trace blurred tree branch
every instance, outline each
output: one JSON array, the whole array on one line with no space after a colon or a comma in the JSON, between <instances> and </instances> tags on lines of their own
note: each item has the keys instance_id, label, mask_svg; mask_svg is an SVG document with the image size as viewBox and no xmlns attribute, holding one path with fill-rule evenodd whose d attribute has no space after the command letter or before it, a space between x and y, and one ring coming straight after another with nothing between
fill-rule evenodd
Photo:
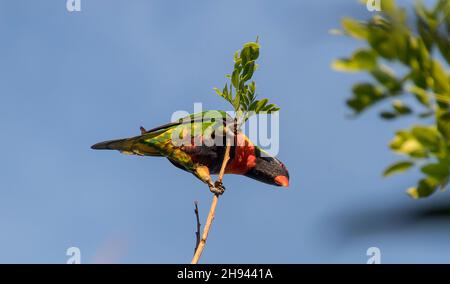
<instances>
[{"instance_id":1,"label":"blurred tree branch","mask_svg":"<svg viewBox=\"0 0 450 284\"><path fill-rule=\"evenodd\" d=\"M415 125L409 129L403 129L398 131L389 146L392 150L406 158L387 167L382 175L387 176L406 171L414 166L419 166L424 176L417 185L408 189L408 194L415 199L429 196L438 189L444 189L448 184L450 177L450 71L444 68L450 64L450 0L437 0L433 8L427 8L422 1L417 1L414 7L416 20L414 29L408 26L406 9L398 7L394 0L382 0L381 4L382 12L377 14L367 21L360 21L350 18L344 18L341 23L343 31L341 33L366 43L366 47L356 50L350 57L336 60L331 64L335 70L349 72L365 72L372 78L372 82L361 82L354 85L352 89L353 95L346 103L356 116L381 102L390 101L390 107L380 112L381 119L392 120L402 117L416 115L418 119L428 123L432 117L434 122L427 124ZM394 69L404 71L400 76L395 73ZM414 102L411 106L406 100Z\"/></svg>"}]
</instances>

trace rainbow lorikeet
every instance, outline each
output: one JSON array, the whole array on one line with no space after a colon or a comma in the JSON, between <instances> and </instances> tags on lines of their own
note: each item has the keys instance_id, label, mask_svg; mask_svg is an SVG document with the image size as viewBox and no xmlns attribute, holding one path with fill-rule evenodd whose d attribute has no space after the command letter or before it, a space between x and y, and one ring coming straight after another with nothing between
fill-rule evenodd
<instances>
[{"instance_id":1,"label":"rainbow lorikeet","mask_svg":"<svg viewBox=\"0 0 450 284\"><path fill-rule=\"evenodd\" d=\"M95 144L90 148L101 150L117 150L123 153L135 155L165 157L177 167L193 174L203 182L207 184L213 193L222 194L225 189L220 182L213 183L210 175L219 173L225 155L227 136L229 141L233 141L230 151L230 157L225 170L225 174L236 174L243 175L268 184L285 187L289 186L289 173L283 163L271 156L255 145L241 131L236 135L229 129L234 127L234 121L229 115L222 111L207 111L200 113L192 114L175 122L158 127L148 131L141 127L141 135L135 137L102 142Z\"/></svg>"}]
</instances>

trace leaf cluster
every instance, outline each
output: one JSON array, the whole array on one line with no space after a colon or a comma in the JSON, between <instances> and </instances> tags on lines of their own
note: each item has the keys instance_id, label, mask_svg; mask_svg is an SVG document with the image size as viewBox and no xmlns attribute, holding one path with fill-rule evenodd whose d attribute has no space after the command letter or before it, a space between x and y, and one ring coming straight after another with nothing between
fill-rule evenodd
<instances>
[{"instance_id":1,"label":"leaf cluster","mask_svg":"<svg viewBox=\"0 0 450 284\"><path fill-rule=\"evenodd\" d=\"M428 121L433 120L430 124L416 125L409 129L399 130L389 145L392 150L408 158L395 163L385 170L384 175L388 176L410 169L415 165L419 166L424 176L415 187L408 189L409 195L415 198L427 197L440 188L444 189L449 181L450 169L450 74L446 68L450 63L450 0L437 0L434 7L428 8L421 1L417 1L414 7L415 15L414 27L410 27L405 9L397 6L394 0L381 0L382 11L367 21L360 21L350 18L343 18L342 23L343 34L366 43L365 47L358 49L349 57L335 60L332 65L335 70L349 72L364 72L370 75L372 81L356 83L352 89L352 95L347 101L348 107L357 115L380 103L387 103L387 107L380 112L380 118L387 120L391 120L406 116L416 115L418 120ZM404 100L411 96L416 103L409 105ZM396 74L395 70L405 70L400 74Z\"/></svg>"},{"instance_id":2,"label":"leaf cluster","mask_svg":"<svg viewBox=\"0 0 450 284\"><path fill-rule=\"evenodd\" d=\"M271 113L279 111L281 109L274 104L269 103L269 99L257 99L256 88L256 83L252 78L258 67L256 60L258 59L260 52L260 45L256 39L256 42L245 43L242 49L234 54L234 65L233 72L226 76L230 82L225 84L223 89L214 88L217 94L223 98L231 104L235 110L239 125L246 122L251 115L263 113Z\"/></svg>"}]
</instances>

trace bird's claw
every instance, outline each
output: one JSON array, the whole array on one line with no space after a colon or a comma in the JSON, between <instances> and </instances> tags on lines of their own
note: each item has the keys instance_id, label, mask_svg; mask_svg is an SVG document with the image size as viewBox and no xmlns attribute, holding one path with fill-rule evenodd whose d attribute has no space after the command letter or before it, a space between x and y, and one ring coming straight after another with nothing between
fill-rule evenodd
<instances>
[{"instance_id":1,"label":"bird's claw","mask_svg":"<svg viewBox=\"0 0 450 284\"><path fill-rule=\"evenodd\" d=\"M217 195L222 195L224 193L225 189L225 188L222 183L223 182L217 181L214 184L214 186L211 186L210 189L211 192Z\"/></svg>"}]
</instances>

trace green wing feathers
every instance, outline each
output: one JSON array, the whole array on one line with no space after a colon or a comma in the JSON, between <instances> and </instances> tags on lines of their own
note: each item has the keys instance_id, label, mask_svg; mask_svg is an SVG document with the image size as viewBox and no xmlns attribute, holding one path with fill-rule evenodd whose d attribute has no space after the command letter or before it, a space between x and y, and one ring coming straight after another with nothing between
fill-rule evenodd
<instances>
[{"instance_id":1,"label":"green wing feathers","mask_svg":"<svg viewBox=\"0 0 450 284\"><path fill-rule=\"evenodd\" d=\"M187 135L188 138L193 137L198 135L202 136L214 130L223 128L224 120L229 120L230 118L225 112L219 111L209 111L207 112L192 114L176 122L167 124L153 129L148 132L141 128L142 135L130 138L106 141L95 144L90 148L100 150L117 150L125 154L145 156L163 156L168 158L173 162L189 171L195 169L194 163L190 155L183 151L182 147L175 145L173 137L181 138Z\"/></svg>"}]
</instances>

